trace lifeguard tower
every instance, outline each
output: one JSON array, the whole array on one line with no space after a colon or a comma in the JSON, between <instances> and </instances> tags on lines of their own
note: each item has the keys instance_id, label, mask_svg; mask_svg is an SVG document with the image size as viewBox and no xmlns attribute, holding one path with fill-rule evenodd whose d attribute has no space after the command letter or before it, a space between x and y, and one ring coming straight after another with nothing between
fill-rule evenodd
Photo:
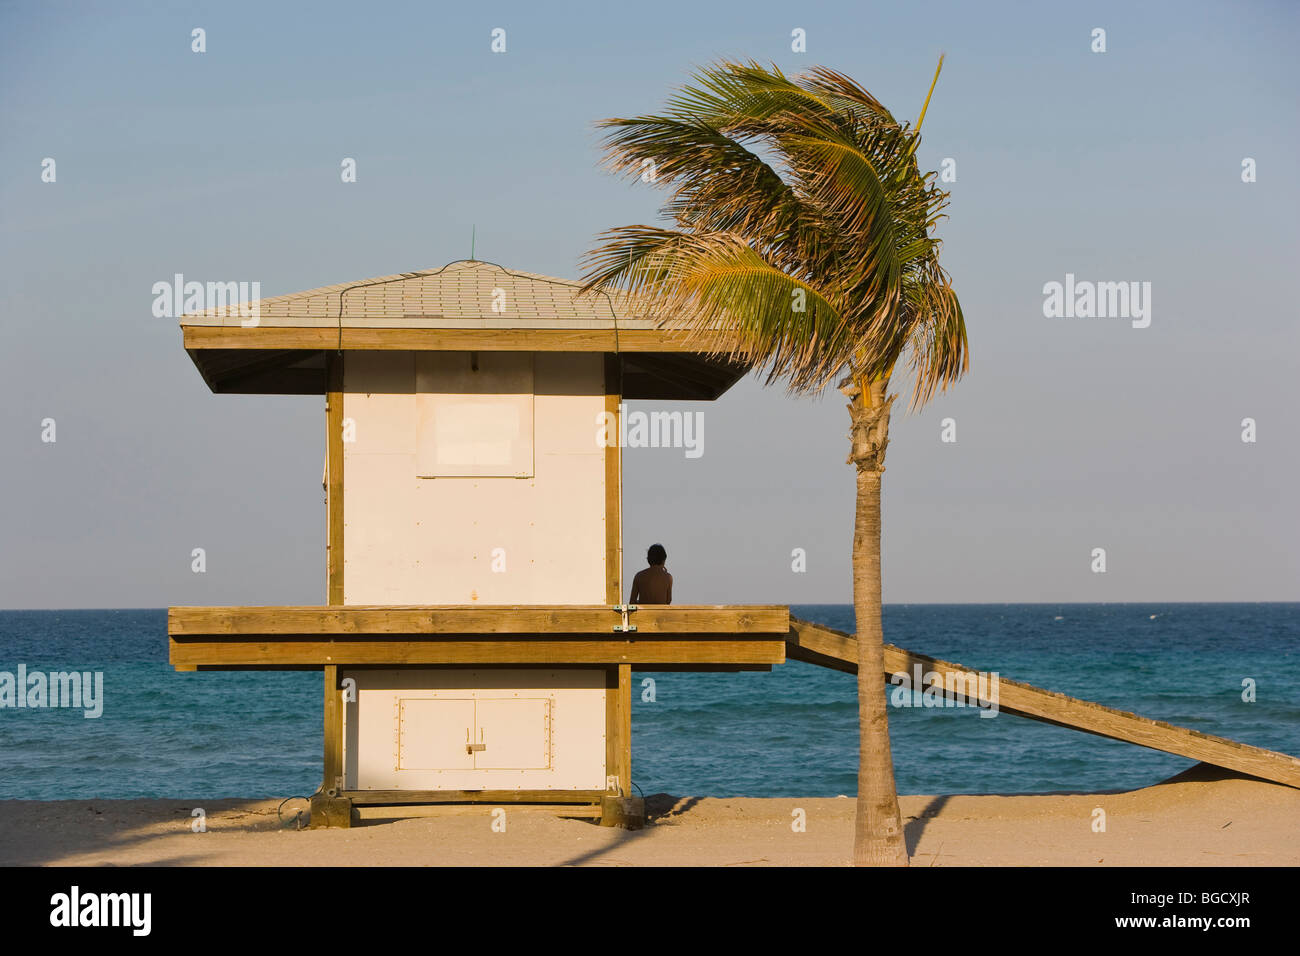
<instances>
[{"instance_id":1,"label":"lifeguard tower","mask_svg":"<svg viewBox=\"0 0 1300 956\"><path fill-rule=\"evenodd\" d=\"M789 658L849 673L857 672L858 650L853 636L790 617L786 606L626 606L622 569L620 407L622 399L714 400L735 383L747 368L700 352L684 333L661 327L608 296L578 296L578 284L466 260L431 271L406 273L261 300L255 318L211 312L182 317L184 345L212 392L323 395L326 409L327 605L306 607L170 607L170 660L177 670L319 670L324 672L323 785L312 799L312 826L349 826L362 812L432 804L538 804L635 826L638 808L631 791L631 687L633 670L767 670ZM1300 788L1300 759L1002 678L991 700L1005 713L1141 745ZM943 677L942 695L949 700L975 676L965 667L886 645L881 679L922 672Z\"/></svg>"},{"instance_id":2,"label":"lifeguard tower","mask_svg":"<svg viewBox=\"0 0 1300 956\"><path fill-rule=\"evenodd\" d=\"M324 672L324 766L322 786L312 801L312 826L350 826L357 808L451 803L544 804L622 824L637 813L631 795L631 687L633 670L765 670L783 661L790 624L787 606L627 606L622 569L620 407L623 399L715 400L746 372L746 366L701 354L681 333L659 327L607 295L578 296L578 284L473 260L261 300L254 319L214 311L181 318L184 346L213 393L324 395L326 415L327 604L308 607L174 607L169 610L170 661L179 670L314 669Z\"/></svg>"}]
</instances>

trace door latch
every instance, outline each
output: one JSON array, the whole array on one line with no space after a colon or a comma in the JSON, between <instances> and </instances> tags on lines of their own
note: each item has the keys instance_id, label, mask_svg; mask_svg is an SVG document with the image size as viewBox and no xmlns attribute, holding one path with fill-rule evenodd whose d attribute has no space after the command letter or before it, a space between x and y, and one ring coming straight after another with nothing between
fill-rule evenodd
<instances>
[{"instance_id":1,"label":"door latch","mask_svg":"<svg viewBox=\"0 0 1300 956\"><path fill-rule=\"evenodd\" d=\"M621 625L614 625L612 629L614 633L620 633L637 632L637 626L629 624L629 614L637 610L637 606L629 604L627 605L613 605L611 609L617 613L621 613L622 619Z\"/></svg>"}]
</instances>

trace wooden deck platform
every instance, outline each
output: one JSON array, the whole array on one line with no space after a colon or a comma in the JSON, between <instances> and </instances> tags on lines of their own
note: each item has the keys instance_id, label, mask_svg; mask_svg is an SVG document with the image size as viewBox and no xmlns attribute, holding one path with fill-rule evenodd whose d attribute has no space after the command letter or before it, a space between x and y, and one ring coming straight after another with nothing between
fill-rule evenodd
<instances>
[{"instance_id":1,"label":"wooden deck platform","mask_svg":"<svg viewBox=\"0 0 1300 956\"><path fill-rule=\"evenodd\" d=\"M998 711L1158 750L1295 787L1300 788L1300 758L1161 722L998 676ZM857 674L857 643L854 636L792 617L786 656L852 674ZM883 680L896 673L912 674L914 666L943 675L972 674L971 669L885 644Z\"/></svg>"},{"instance_id":2,"label":"wooden deck platform","mask_svg":"<svg viewBox=\"0 0 1300 956\"><path fill-rule=\"evenodd\" d=\"M857 674L857 643L852 635L791 617L785 605L707 605L643 606L627 615L627 632L622 611L606 605L516 606L173 607L168 610L170 661L177 670L337 670L339 666L542 665L624 666L622 670L767 670L789 658ZM1046 690L999 676L996 702L1000 712L1127 742L1300 788L1300 759ZM898 672L912 674L914 666L942 675L969 675L971 669L885 644L883 681Z\"/></svg>"},{"instance_id":3,"label":"wooden deck platform","mask_svg":"<svg viewBox=\"0 0 1300 956\"><path fill-rule=\"evenodd\" d=\"M172 607L167 615L171 663L177 670L246 669L317 669L338 665L630 665L643 669L766 669L783 662L789 626L788 607L776 605L698 605L642 606L627 614L627 632L622 611L604 605L522 606L317 606L295 607Z\"/></svg>"}]
</instances>

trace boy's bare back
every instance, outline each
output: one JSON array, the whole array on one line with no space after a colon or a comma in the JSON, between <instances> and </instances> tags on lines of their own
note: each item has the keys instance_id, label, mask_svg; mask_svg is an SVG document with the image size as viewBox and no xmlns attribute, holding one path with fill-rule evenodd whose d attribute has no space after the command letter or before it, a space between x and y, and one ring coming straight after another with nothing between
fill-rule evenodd
<instances>
[{"instance_id":1,"label":"boy's bare back","mask_svg":"<svg viewBox=\"0 0 1300 956\"><path fill-rule=\"evenodd\" d=\"M634 576L629 604L657 604L670 605L672 597L672 576L662 565L647 567Z\"/></svg>"},{"instance_id":2,"label":"boy's bare back","mask_svg":"<svg viewBox=\"0 0 1300 956\"><path fill-rule=\"evenodd\" d=\"M629 604L658 604L667 605L671 604L673 579L664 566L667 558L666 550L659 543L650 547L647 552L648 567L637 573L633 579Z\"/></svg>"}]
</instances>

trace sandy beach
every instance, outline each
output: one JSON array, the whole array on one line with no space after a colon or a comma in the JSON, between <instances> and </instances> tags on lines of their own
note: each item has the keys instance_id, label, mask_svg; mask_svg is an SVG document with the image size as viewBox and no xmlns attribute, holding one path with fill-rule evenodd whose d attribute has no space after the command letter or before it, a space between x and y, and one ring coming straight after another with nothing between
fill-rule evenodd
<instances>
[{"instance_id":1,"label":"sandy beach","mask_svg":"<svg viewBox=\"0 0 1300 956\"><path fill-rule=\"evenodd\" d=\"M207 833L191 831L193 803L165 800L0 801L0 865L297 865L754 866L847 865L851 848L853 800L849 798L680 798L656 794L647 800L651 821L639 832L603 828L588 820L558 818L548 812L506 808L506 832L494 832L490 807L462 809L414 819L368 820L349 830L296 830L280 825L276 800L215 800L206 804ZM949 796L902 796L900 800L913 865L1223 866L1300 865L1300 790L1199 766L1154 786L1122 793ZM1106 811L1106 832L1093 832L1094 809ZM795 832L796 809L803 809L807 830Z\"/></svg>"}]
</instances>

